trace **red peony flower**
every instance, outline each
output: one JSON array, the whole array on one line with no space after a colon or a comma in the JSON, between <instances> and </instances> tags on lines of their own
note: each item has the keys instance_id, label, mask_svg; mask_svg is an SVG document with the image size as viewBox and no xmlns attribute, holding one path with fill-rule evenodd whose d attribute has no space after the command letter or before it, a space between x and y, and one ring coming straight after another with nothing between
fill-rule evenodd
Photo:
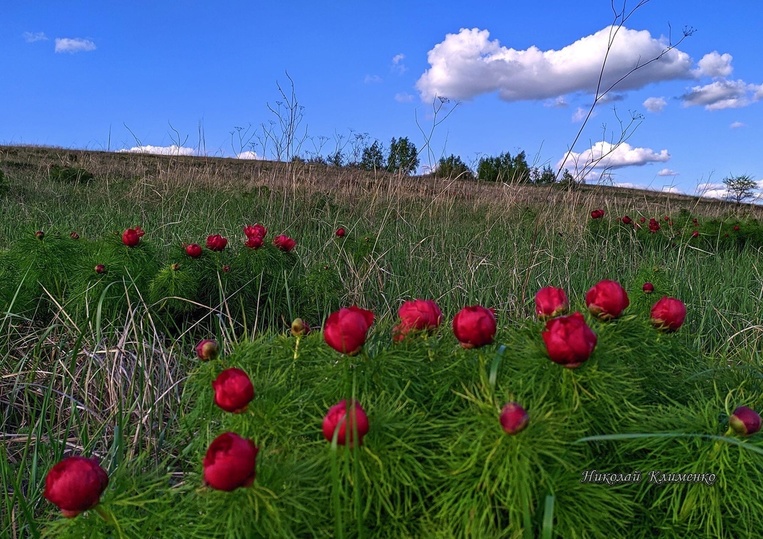
<instances>
[{"instance_id":1,"label":"red peony flower","mask_svg":"<svg viewBox=\"0 0 763 539\"><path fill-rule=\"evenodd\" d=\"M691 236L694 238L698 237L699 235L699 231L695 230L696 231L693 231Z\"/></svg>"},{"instance_id":2,"label":"red peony flower","mask_svg":"<svg viewBox=\"0 0 763 539\"><path fill-rule=\"evenodd\" d=\"M261 248L264 242L263 237L256 235L247 237L245 244L245 246L253 249L257 249Z\"/></svg>"},{"instance_id":3,"label":"red peony flower","mask_svg":"<svg viewBox=\"0 0 763 539\"><path fill-rule=\"evenodd\" d=\"M463 348L469 348L480 347L492 343L496 332L497 326L496 319L493 311L484 307L479 305L465 307L455 315L452 324L454 334Z\"/></svg>"},{"instance_id":4,"label":"red peony flower","mask_svg":"<svg viewBox=\"0 0 763 539\"><path fill-rule=\"evenodd\" d=\"M296 245L296 241L288 236L286 235L280 235L274 238L273 243L277 248L285 252L289 252L293 250Z\"/></svg>"},{"instance_id":5,"label":"red peony flower","mask_svg":"<svg viewBox=\"0 0 763 539\"><path fill-rule=\"evenodd\" d=\"M206 243L207 248L213 251L223 251L227 245L227 239L218 234L207 236Z\"/></svg>"},{"instance_id":6,"label":"red peony flower","mask_svg":"<svg viewBox=\"0 0 763 539\"><path fill-rule=\"evenodd\" d=\"M35 237L39 240L45 239L44 238L45 234L44 233L42 230L39 230L35 232Z\"/></svg>"},{"instance_id":7,"label":"red peony flower","mask_svg":"<svg viewBox=\"0 0 763 539\"><path fill-rule=\"evenodd\" d=\"M259 449L252 440L246 439L233 432L226 432L217 437L210 445L203 460L203 472L204 482L211 487L218 490L231 491L237 488L250 486L254 481L256 473L256 459Z\"/></svg>"},{"instance_id":8,"label":"red peony flower","mask_svg":"<svg viewBox=\"0 0 763 539\"><path fill-rule=\"evenodd\" d=\"M441 324L443 315L439 307L433 300L416 299L404 302L401 306L398 311L400 322L393 330L394 340L398 341L403 339L410 331L419 331L436 329Z\"/></svg>"},{"instance_id":9,"label":"red peony flower","mask_svg":"<svg viewBox=\"0 0 763 539\"><path fill-rule=\"evenodd\" d=\"M332 442L334 435L338 427L337 438L337 445L345 445L354 446L355 432L357 433L358 446L362 445L363 437L369 432L369 424L367 416L360 404L356 400L351 404L349 411L347 400L342 400L330 408L323 420L322 429L324 436L327 441Z\"/></svg>"},{"instance_id":10,"label":"red peony flower","mask_svg":"<svg viewBox=\"0 0 763 539\"><path fill-rule=\"evenodd\" d=\"M503 430L507 433L513 435L521 431L527 426L529 419L528 415L524 408L515 402L509 402L504 406L500 415L500 420Z\"/></svg>"},{"instance_id":11,"label":"red peony flower","mask_svg":"<svg viewBox=\"0 0 763 539\"><path fill-rule=\"evenodd\" d=\"M642 217L639 218L639 222L642 224L646 222L646 218L642 216Z\"/></svg>"},{"instance_id":12,"label":"red peony flower","mask_svg":"<svg viewBox=\"0 0 763 539\"><path fill-rule=\"evenodd\" d=\"M373 312L354 306L350 306L330 314L326 321L324 329L324 339L327 344L339 352L354 355L359 352L366 340L367 332L374 320Z\"/></svg>"},{"instance_id":13,"label":"red peony flower","mask_svg":"<svg viewBox=\"0 0 763 539\"><path fill-rule=\"evenodd\" d=\"M341 238L345 236L346 235L346 231L344 227L339 227L336 231L336 236Z\"/></svg>"},{"instance_id":14,"label":"red peony flower","mask_svg":"<svg viewBox=\"0 0 763 539\"><path fill-rule=\"evenodd\" d=\"M122 240L123 244L129 247L137 246L143 233L139 234L137 230L133 228L128 228L123 232L122 236Z\"/></svg>"},{"instance_id":15,"label":"red peony flower","mask_svg":"<svg viewBox=\"0 0 763 539\"><path fill-rule=\"evenodd\" d=\"M734 231L738 231L740 230L740 226L738 225L734 225L733 228Z\"/></svg>"},{"instance_id":16,"label":"red peony flower","mask_svg":"<svg viewBox=\"0 0 763 539\"><path fill-rule=\"evenodd\" d=\"M562 288L557 288L552 286L548 286L540 289L536 294L535 299L535 307L536 315L542 319L553 317L563 314L568 310L569 304L567 296L565 292Z\"/></svg>"},{"instance_id":17,"label":"red peony flower","mask_svg":"<svg viewBox=\"0 0 763 539\"><path fill-rule=\"evenodd\" d=\"M218 344L214 340L210 339L204 339L199 342L195 348L196 352L198 358L204 361L212 360L216 358L219 352Z\"/></svg>"},{"instance_id":18,"label":"red peony flower","mask_svg":"<svg viewBox=\"0 0 763 539\"><path fill-rule=\"evenodd\" d=\"M592 210L590 215L592 219L598 219L602 218L605 214L604 210L600 209L594 209L596 210Z\"/></svg>"},{"instance_id":19,"label":"red peony flower","mask_svg":"<svg viewBox=\"0 0 763 539\"><path fill-rule=\"evenodd\" d=\"M675 331L679 329L685 320L686 314L686 308L683 302L675 298L664 296L651 308L651 320L653 325L658 328L668 331Z\"/></svg>"},{"instance_id":20,"label":"red peony flower","mask_svg":"<svg viewBox=\"0 0 763 539\"><path fill-rule=\"evenodd\" d=\"M746 436L757 433L761 427L761 416L755 411L745 406L739 406L729 418L729 425L734 432L740 435Z\"/></svg>"},{"instance_id":21,"label":"red peony flower","mask_svg":"<svg viewBox=\"0 0 763 539\"><path fill-rule=\"evenodd\" d=\"M267 229L261 224L258 223L254 225L248 225L244 227L244 234L248 237L246 238L258 237L263 240L267 233Z\"/></svg>"},{"instance_id":22,"label":"red peony flower","mask_svg":"<svg viewBox=\"0 0 763 539\"><path fill-rule=\"evenodd\" d=\"M238 413L244 412L248 404L254 397L254 388L248 375L243 370L236 368L229 368L222 371L212 383L215 404L227 412Z\"/></svg>"},{"instance_id":23,"label":"red peony flower","mask_svg":"<svg viewBox=\"0 0 763 539\"><path fill-rule=\"evenodd\" d=\"M70 238L74 240L76 240L80 239L80 235L75 231L72 231L70 234Z\"/></svg>"},{"instance_id":24,"label":"red peony flower","mask_svg":"<svg viewBox=\"0 0 763 539\"><path fill-rule=\"evenodd\" d=\"M106 272L106 268L104 264L98 264L94 267L94 271L99 274L102 274Z\"/></svg>"},{"instance_id":25,"label":"red peony flower","mask_svg":"<svg viewBox=\"0 0 763 539\"><path fill-rule=\"evenodd\" d=\"M140 226L137 225L133 227L137 235L141 238L144 236L145 232Z\"/></svg>"},{"instance_id":26,"label":"red peony flower","mask_svg":"<svg viewBox=\"0 0 763 539\"><path fill-rule=\"evenodd\" d=\"M643 292L649 294L653 292L654 290L654 285L650 282L645 282L642 288Z\"/></svg>"},{"instance_id":27,"label":"red peony flower","mask_svg":"<svg viewBox=\"0 0 763 539\"><path fill-rule=\"evenodd\" d=\"M587 325L581 313L575 311L572 315L554 318L547 321L545 331L541 334L548 354L551 360L568 368L573 368L577 367L589 359L597 343L597 338L595 334Z\"/></svg>"},{"instance_id":28,"label":"red peony flower","mask_svg":"<svg viewBox=\"0 0 763 539\"><path fill-rule=\"evenodd\" d=\"M192 258L199 258L202 254L202 249L200 245L194 243L185 246L185 250L186 254Z\"/></svg>"},{"instance_id":29,"label":"red peony flower","mask_svg":"<svg viewBox=\"0 0 763 539\"><path fill-rule=\"evenodd\" d=\"M648 227L651 233L655 233L661 229L660 225L658 221L654 218L650 218Z\"/></svg>"},{"instance_id":30,"label":"red peony flower","mask_svg":"<svg viewBox=\"0 0 763 539\"><path fill-rule=\"evenodd\" d=\"M621 218L622 223L626 224L627 225L632 223L633 222L631 218L627 215L626 215Z\"/></svg>"},{"instance_id":31,"label":"red peony flower","mask_svg":"<svg viewBox=\"0 0 763 539\"><path fill-rule=\"evenodd\" d=\"M44 497L60 508L65 517L70 518L97 505L109 482L108 475L99 464L97 459L73 456L62 460L52 467L46 477L45 482Z\"/></svg>"},{"instance_id":32,"label":"red peony flower","mask_svg":"<svg viewBox=\"0 0 763 539\"><path fill-rule=\"evenodd\" d=\"M585 299L587 307L592 314L602 320L610 320L619 317L623 311L629 304L629 299L626 292L618 282L609 280L602 280L591 288L586 294Z\"/></svg>"}]
</instances>

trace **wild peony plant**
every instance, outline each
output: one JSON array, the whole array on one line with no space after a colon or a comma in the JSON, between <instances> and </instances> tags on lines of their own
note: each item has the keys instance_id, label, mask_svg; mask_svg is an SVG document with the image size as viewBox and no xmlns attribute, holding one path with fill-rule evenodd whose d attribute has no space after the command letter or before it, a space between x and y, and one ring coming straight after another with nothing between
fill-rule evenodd
<instances>
[{"instance_id":1,"label":"wild peony plant","mask_svg":"<svg viewBox=\"0 0 763 539\"><path fill-rule=\"evenodd\" d=\"M452 324L454 334L463 348L475 348L487 345L492 343L497 330L497 324L495 316L492 310L479 305L465 307L454 316Z\"/></svg>"},{"instance_id":2,"label":"wild peony plant","mask_svg":"<svg viewBox=\"0 0 763 539\"><path fill-rule=\"evenodd\" d=\"M99 502L102 494L109 484L109 479L107 474L99 464L98 459L72 456L62 460L50 469L45 479L44 497L59 508L64 516L68 518L75 517L80 513L96 506Z\"/></svg>"},{"instance_id":3,"label":"wild peony plant","mask_svg":"<svg viewBox=\"0 0 763 539\"><path fill-rule=\"evenodd\" d=\"M331 347L337 351L351 356L359 353L366 340L368 331L374 320L373 312L354 306L350 306L330 314L325 323L323 333L325 342Z\"/></svg>"}]
</instances>

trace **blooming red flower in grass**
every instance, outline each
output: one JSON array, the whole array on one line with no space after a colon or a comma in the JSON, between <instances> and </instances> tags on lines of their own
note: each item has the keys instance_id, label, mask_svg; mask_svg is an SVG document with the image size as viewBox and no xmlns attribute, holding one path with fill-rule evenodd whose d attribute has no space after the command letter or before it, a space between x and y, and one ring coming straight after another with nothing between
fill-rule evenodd
<instances>
[{"instance_id":1,"label":"blooming red flower in grass","mask_svg":"<svg viewBox=\"0 0 763 539\"><path fill-rule=\"evenodd\" d=\"M356 431L357 435L358 446L362 445L363 438L369 432L369 422L366 413L358 402L354 401L348 408L348 404L347 400L342 400L330 408L323 420L322 429L324 436L327 441L332 442L335 433L338 428L337 437L337 445L343 445L354 446L355 436Z\"/></svg>"},{"instance_id":2,"label":"blooming red flower in grass","mask_svg":"<svg viewBox=\"0 0 763 539\"><path fill-rule=\"evenodd\" d=\"M210 339L202 339L197 345L195 349L198 358L204 361L212 360L216 358L219 352L218 344L214 340Z\"/></svg>"},{"instance_id":3,"label":"blooming red flower in grass","mask_svg":"<svg viewBox=\"0 0 763 539\"><path fill-rule=\"evenodd\" d=\"M746 406L739 406L729 418L729 425L734 432L740 435L747 436L758 432L761 428L761 417L757 412Z\"/></svg>"},{"instance_id":4,"label":"blooming red flower in grass","mask_svg":"<svg viewBox=\"0 0 763 539\"><path fill-rule=\"evenodd\" d=\"M248 236L244 246L254 249L258 249L262 247L264 243L263 237L256 235Z\"/></svg>"},{"instance_id":5,"label":"blooming red flower in grass","mask_svg":"<svg viewBox=\"0 0 763 539\"><path fill-rule=\"evenodd\" d=\"M98 264L94 266L94 271L99 274L102 274L106 272L106 268L104 264Z\"/></svg>"},{"instance_id":6,"label":"blooming red flower in grass","mask_svg":"<svg viewBox=\"0 0 763 539\"><path fill-rule=\"evenodd\" d=\"M592 314L602 320L610 320L619 317L623 311L629 304L629 299L625 290L618 282L610 280L602 280L595 285L586 293L585 300L587 307Z\"/></svg>"},{"instance_id":7,"label":"blooming red flower in grass","mask_svg":"<svg viewBox=\"0 0 763 539\"><path fill-rule=\"evenodd\" d=\"M668 331L675 331L679 329L684 322L686 315L686 308L683 302L676 298L664 296L651 308L651 320L653 325L658 328Z\"/></svg>"},{"instance_id":8,"label":"blooming red flower in grass","mask_svg":"<svg viewBox=\"0 0 763 539\"><path fill-rule=\"evenodd\" d=\"M646 222L646 218L642 216L642 217L639 218L639 222L643 224L644 223Z\"/></svg>"},{"instance_id":9,"label":"blooming red flower in grass","mask_svg":"<svg viewBox=\"0 0 763 539\"><path fill-rule=\"evenodd\" d=\"M598 219L602 218L605 214L604 210L600 209L594 209L596 210L592 210L590 214L592 219Z\"/></svg>"},{"instance_id":10,"label":"blooming red flower in grass","mask_svg":"<svg viewBox=\"0 0 763 539\"><path fill-rule=\"evenodd\" d=\"M346 231L344 227L339 227L336 231L336 236L341 238L345 236L346 235Z\"/></svg>"},{"instance_id":11,"label":"blooming red flower in grass","mask_svg":"<svg viewBox=\"0 0 763 539\"><path fill-rule=\"evenodd\" d=\"M402 340L410 331L417 331L432 330L437 328L441 324L443 316L439 307L433 300L416 299L405 301L397 311L401 322L393 329L394 341Z\"/></svg>"},{"instance_id":12,"label":"blooming red flower in grass","mask_svg":"<svg viewBox=\"0 0 763 539\"><path fill-rule=\"evenodd\" d=\"M645 282L642 288L643 292L649 294L653 292L654 290L654 285L650 282Z\"/></svg>"},{"instance_id":13,"label":"blooming red flower in grass","mask_svg":"<svg viewBox=\"0 0 763 539\"><path fill-rule=\"evenodd\" d=\"M633 222L631 218L627 215L626 215L621 218L622 223L627 225L632 223Z\"/></svg>"},{"instance_id":14,"label":"blooming red flower in grass","mask_svg":"<svg viewBox=\"0 0 763 539\"><path fill-rule=\"evenodd\" d=\"M80 239L80 235L75 231L72 231L70 234L70 238L74 240L76 240Z\"/></svg>"},{"instance_id":15,"label":"blooming red flower in grass","mask_svg":"<svg viewBox=\"0 0 763 539\"><path fill-rule=\"evenodd\" d=\"M285 252L289 252L293 250L296 245L296 241L290 237L286 235L280 235L274 238L273 243L277 248Z\"/></svg>"},{"instance_id":16,"label":"blooming red flower in grass","mask_svg":"<svg viewBox=\"0 0 763 539\"><path fill-rule=\"evenodd\" d=\"M199 258L202 254L202 249L200 245L193 243L194 244L189 244L185 246L185 250L186 254L192 258Z\"/></svg>"},{"instance_id":17,"label":"blooming red flower in grass","mask_svg":"<svg viewBox=\"0 0 763 539\"><path fill-rule=\"evenodd\" d=\"M537 316L542 319L549 318L563 314L569 309L569 302L565 291L561 288L549 286L540 289L535 296L535 311Z\"/></svg>"},{"instance_id":18,"label":"blooming red flower in grass","mask_svg":"<svg viewBox=\"0 0 763 539\"><path fill-rule=\"evenodd\" d=\"M215 234L207 237L206 242L207 248L213 251L223 251L227 245L228 240L219 234Z\"/></svg>"},{"instance_id":19,"label":"blooming red flower in grass","mask_svg":"<svg viewBox=\"0 0 763 539\"><path fill-rule=\"evenodd\" d=\"M339 352L354 355L359 352L366 340L368 330L374 321L374 313L353 305L330 314L326 321L324 328L324 339L327 344Z\"/></svg>"},{"instance_id":20,"label":"blooming red flower in grass","mask_svg":"<svg viewBox=\"0 0 763 539\"><path fill-rule=\"evenodd\" d=\"M651 233L655 233L659 231L661 227L660 226L659 222L654 218L650 218L648 227Z\"/></svg>"},{"instance_id":21,"label":"blooming red flower in grass","mask_svg":"<svg viewBox=\"0 0 763 539\"><path fill-rule=\"evenodd\" d=\"M463 348L469 348L480 347L492 343L497 329L497 325L495 315L492 310L479 305L465 307L455 315L452 324L454 334Z\"/></svg>"},{"instance_id":22,"label":"blooming red flower in grass","mask_svg":"<svg viewBox=\"0 0 763 539\"><path fill-rule=\"evenodd\" d=\"M52 467L46 477L45 482L44 497L60 508L65 517L70 518L97 505L102 494L108 485L109 481L107 473L101 467L97 459L77 456L72 456L62 460Z\"/></svg>"},{"instance_id":23,"label":"blooming red flower in grass","mask_svg":"<svg viewBox=\"0 0 763 539\"><path fill-rule=\"evenodd\" d=\"M238 413L244 412L248 404L254 397L254 387L249 377L245 371L237 368L229 368L222 371L212 383L214 394L214 401L216 405L227 412Z\"/></svg>"},{"instance_id":24,"label":"blooming red flower in grass","mask_svg":"<svg viewBox=\"0 0 763 539\"><path fill-rule=\"evenodd\" d=\"M255 237L259 237L263 240L266 235L268 230L261 224L258 223L254 225L248 225L244 227L244 233L248 238Z\"/></svg>"},{"instance_id":25,"label":"blooming red flower in grass","mask_svg":"<svg viewBox=\"0 0 763 539\"><path fill-rule=\"evenodd\" d=\"M577 367L589 359L597 343L597 338L595 334L587 325L581 313L576 312L571 315L553 318L547 321L545 331L541 334L548 354L551 360L568 368L573 368Z\"/></svg>"},{"instance_id":26,"label":"blooming red flower in grass","mask_svg":"<svg viewBox=\"0 0 763 539\"><path fill-rule=\"evenodd\" d=\"M252 440L246 439L233 432L226 432L215 438L208 448L203 461L203 474L204 482L211 487L218 490L231 491L237 488L250 486L254 481L256 473L256 459L259 449Z\"/></svg>"},{"instance_id":27,"label":"blooming red flower in grass","mask_svg":"<svg viewBox=\"0 0 763 539\"><path fill-rule=\"evenodd\" d=\"M137 246L140 241L140 239L143 234L139 234L137 228L129 228L124 231L122 235L122 240L123 244L129 247Z\"/></svg>"},{"instance_id":28,"label":"blooming red flower in grass","mask_svg":"<svg viewBox=\"0 0 763 539\"><path fill-rule=\"evenodd\" d=\"M694 238L698 237L699 235L699 231L695 230L696 231L693 231L691 236Z\"/></svg>"},{"instance_id":29,"label":"blooming red flower in grass","mask_svg":"<svg viewBox=\"0 0 763 539\"><path fill-rule=\"evenodd\" d=\"M500 417L501 426L506 433L513 435L523 430L527 425L529 421L529 416L522 406L515 402L508 402L503 408Z\"/></svg>"}]
</instances>

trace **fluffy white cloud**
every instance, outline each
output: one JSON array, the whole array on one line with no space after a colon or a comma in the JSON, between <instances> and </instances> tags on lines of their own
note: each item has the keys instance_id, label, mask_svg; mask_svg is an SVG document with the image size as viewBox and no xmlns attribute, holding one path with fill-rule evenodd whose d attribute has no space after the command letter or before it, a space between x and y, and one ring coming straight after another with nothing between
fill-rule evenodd
<instances>
[{"instance_id":1,"label":"fluffy white cloud","mask_svg":"<svg viewBox=\"0 0 763 539\"><path fill-rule=\"evenodd\" d=\"M721 183L701 183L697 185L695 193L698 196L713 198L726 198L728 194L725 184Z\"/></svg>"},{"instance_id":2,"label":"fluffy white cloud","mask_svg":"<svg viewBox=\"0 0 763 539\"><path fill-rule=\"evenodd\" d=\"M403 62L405 58L405 54L399 53L392 58L392 71L398 74L403 74L407 69Z\"/></svg>"},{"instance_id":3,"label":"fluffy white cloud","mask_svg":"<svg viewBox=\"0 0 763 539\"><path fill-rule=\"evenodd\" d=\"M595 91L605 53L613 32L618 31L607 59L607 64L602 83L602 89L608 88L624 77L615 87L619 91L640 88L654 82L675 79L692 78L691 60L687 54L675 48L667 52L668 41L653 38L648 31L638 31L625 28L607 27L558 50L542 51L534 46L522 51L502 46L498 40L491 40L488 30L462 29L456 34L447 34L444 40L428 52L429 69L415 83L423 100L428 101L437 96L459 99L469 99L484 93L498 92L501 99L508 101L552 99L565 94L581 91L591 93ZM664 53L660 59L632 72L634 67Z\"/></svg>"},{"instance_id":4,"label":"fluffy white cloud","mask_svg":"<svg viewBox=\"0 0 763 539\"><path fill-rule=\"evenodd\" d=\"M699 76L720 77L727 77L732 73L733 69L731 66L732 57L729 53L719 54L716 50L703 56L697 64L696 74Z\"/></svg>"},{"instance_id":5,"label":"fluffy white cloud","mask_svg":"<svg viewBox=\"0 0 763 539\"><path fill-rule=\"evenodd\" d=\"M195 149L175 145L167 146L160 146L144 145L121 150L118 152L133 153L139 153L163 155L179 155L186 156L195 155Z\"/></svg>"},{"instance_id":6,"label":"fluffy white cloud","mask_svg":"<svg viewBox=\"0 0 763 539\"><path fill-rule=\"evenodd\" d=\"M543 106L554 108L564 108L568 106L568 102L564 96L558 96L552 100L548 100Z\"/></svg>"},{"instance_id":7,"label":"fluffy white cloud","mask_svg":"<svg viewBox=\"0 0 763 539\"><path fill-rule=\"evenodd\" d=\"M25 41L29 43L40 41L44 41L48 40L48 39L44 32L24 32L22 35Z\"/></svg>"},{"instance_id":8,"label":"fluffy white cloud","mask_svg":"<svg viewBox=\"0 0 763 539\"><path fill-rule=\"evenodd\" d=\"M717 110L743 107L763 98L763 85L749 84L741 80L732 81L724 80L717 80L703 86L696 86L680 97L684 107L697 106L703 106L707 110Z\"/></svg>"},{"instance_id":9,"label":"fluffy white cloud","mask_svg":"<svg viewBox=\"0 0 763 539\"><path fill-rule=\"evenodd\" d=\"M395 101L399 102L400 103L409 103L413 101L414 100L414 96L410 94L403 92L399 92L401 93L396 93L394 97Z\"/></svg>"},{"instance_id":10,"label":"fluffy white cloud","mask_svg":"<svg viewBox=\"0 0 763 539\"><path fill-rule=\"evenodd\" d=\"M377 75L370 75L366 74L364 78L364 83L367 84L375 84L380 83L383 81L381 77Z\"/></svg>"},{"instance_id":11,"label":"fluffy white cloud","mask_svg":"<svg viewBox=\"0 0 763 539\"><path fill-rule=\"evenodd\" d=\"M734 121L736 122L732 122L729 127L732 129L738 129L746 126L745 125L744 123L739 121Z\"/></svg>"},{"instance_id":12,"label":"fluffy white cloud","mask_svg":"<svg viewBox=\"0 0 763 539\"><path fill-rule=\"evenodd\" d=\"M641 166L651 162L667 162L670 158L668 151L664 149L658 152L648 148L635 148L626 143L615 144L605 141L600 141L593 144L591 148L579 153L575 152L568 152L566 161L562 158L555 166L560 167L564 161L564 167L570 169L574 176L596 170L615 169L630 166Z\"/></svg>"},{"instance_id":13,"label":"fluffy white cloud","mask_svg":"<svg viewBox=\"0 0 763 539\"><path fill-rule=\"evenodd\" d=\"M590 109L586 109L578 106L572 116L572 121L576 123L581 122L585 119ZM595 116L595 110L592 114L592 117Z\"/></svg>"},{"instance_id":14,"label":"fluffy white cloud","mask_svg":"<svg viewBox=\"0 0 763 539\"><path fill-rule=\"evenodd\" d=\"M55 53L69 53L86 52L95 50L96 46L93 41L81 38L55 38Z\"/></svg>"},{"instance_id":15,"label":"fluffy white cloud","mask_svg":"<svg viewBox=\"0 0 763 539\"><path fill-rule=\"evenodd\" d=\"M658 171L657 175L663 177L676 176L679 174L678 173L668 168L664 168L659 171Z\"/></svg>"},{"instance_id":16,"label":"fluffy white cloud","mask_svg":"<svg viewBox=\"0 0 763 539\"><path fill-rule=\"evenodd\" d=\"M236 158L240 159L251 160L260 160L263 158L256 153L257 152L249 151L244 151L244 152L237 153Z\"/></svg>"},{"instance_id":17,"label":"fluffy white cloud","mask_svg":"<svg viewBox=\"0 0 763 539\"><path fill-rule=\"evenodd\" d=\"M662 97L649 97L643 102L643 106L650 112L654 113L661 112L665 108L667 104L666 100Z\"/></svg>"}]
</instances>

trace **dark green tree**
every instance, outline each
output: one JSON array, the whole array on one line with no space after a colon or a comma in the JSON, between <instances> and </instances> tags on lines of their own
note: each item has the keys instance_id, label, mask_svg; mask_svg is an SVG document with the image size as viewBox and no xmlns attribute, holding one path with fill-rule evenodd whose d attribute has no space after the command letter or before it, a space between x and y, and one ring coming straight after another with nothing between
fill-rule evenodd
<instances>
[{"instance_id":1,"label":"dark green tree","mask_svg":"<svg viewBox=\"0 0 763 539\"><path fill-rule=\"evenodd\" d=\"M532 168L530 176L532 183L542 185L552 184L556 182L556 173L548 164L541 169L536 167Z\"/></svg>"},{"instance_id":2,"label":"dark green tree","mask_svg":"<svg viewBox=\"0 0 763 539\"><path fill-rule=\"evenodd\" d=\"M473 180L474 179L474 175L470 168L466 165L460 157L452 154L450 156L440 158L438 165L434 173L435 177L442 178L453 178Z\"/></svg>"},{"instance_id":3,"label":"dark green tree","mask_svg":"<svg viewBox=\"0 0 763 539\"><path fill-rule=\"evenodd\" d=\"M508 151L496 157L484 157L479 160L477 172L478 179L484 181L519 183L528 183L531 179L531 170L526 160L526 153L522 151L513 158Z\"/></svg>"},{"instance_id":4,"label":"dark green tree","mask_svg":"<svg viewBox=\"0 0 763 539\"><path fill-rule=\"evenodd\" d=\"M415 145L406 137L398 139L392 137L390 145L389 153L387 157L387 170L390 172L402 172L405 176L415 171L419 164L418 152Z\"/></svg>"},{"instance_id":5,"label":"dark green tree","mask_svg":"<svg viewBox=\"0 0 763 539\"><path fill-rule=\"evenodd\" d=\"M380 170L384 168L384 153L382 145L378 141L374 141L371 145L364 148L361 155L360 168L364 170L371 171Z\"/></svg>"}]
</instances>

